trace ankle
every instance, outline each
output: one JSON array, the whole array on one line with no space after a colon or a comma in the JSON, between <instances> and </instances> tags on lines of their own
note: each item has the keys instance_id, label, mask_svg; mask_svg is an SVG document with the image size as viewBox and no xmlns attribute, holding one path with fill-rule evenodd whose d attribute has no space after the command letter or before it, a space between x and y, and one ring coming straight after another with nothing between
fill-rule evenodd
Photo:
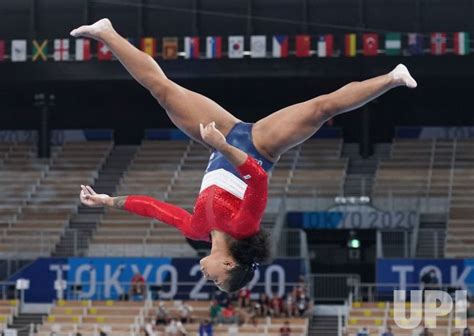
<instances>
[{"instance_id":1,"label":"ankle","mask_svg":"<svg viewBox=\"0 0 474 336\"><path fill-rule=\"evenodd\" d=\"M394 72L395 71L392 71L387 74L387 80L389 84L388 85L392 88L405 85L402 78L398 77Z\"/></svg>"},{"instance_id":2,"label":"ankle","mask_svg":"<svg viewBox=\"0 0 474 336\"><path fill-rule=\"evenodd\" d=\"M112 29L106 29L108 30L103 30L98 32L96 36L98 37L96 38L102 42L107 43L112 39L116 37L117 33Z\"/></svg>"}]
</instances>

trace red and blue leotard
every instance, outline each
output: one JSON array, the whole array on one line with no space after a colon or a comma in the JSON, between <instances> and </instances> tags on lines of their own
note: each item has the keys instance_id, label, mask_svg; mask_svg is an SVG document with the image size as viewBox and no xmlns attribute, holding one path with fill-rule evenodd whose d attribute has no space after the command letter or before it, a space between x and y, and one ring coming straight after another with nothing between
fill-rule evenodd
<instances>
[{"instance_id":1,"label":"red and blue leotard","mask_svg":"<svg viewBox=\"0 0 474 336\"><path fill-rule=\"evenodd\" d=\"M209 171L209 167L203 179L200 193L196 201L193 214L179 207L145 196L128 196L125 203L125 210L143 216L154 218L177 228L187 237L194 240L210 241L210 231L215 230L224 232L236 239L244 239L256 234L259 230L261 221L267 202L267 192L268 182L267 173L254 158L248 156L247 160L237 168L238 176L234 173L222 168ZM212 153L210 161L211 163L216 153Z\"/></svg>"}]
</instances>

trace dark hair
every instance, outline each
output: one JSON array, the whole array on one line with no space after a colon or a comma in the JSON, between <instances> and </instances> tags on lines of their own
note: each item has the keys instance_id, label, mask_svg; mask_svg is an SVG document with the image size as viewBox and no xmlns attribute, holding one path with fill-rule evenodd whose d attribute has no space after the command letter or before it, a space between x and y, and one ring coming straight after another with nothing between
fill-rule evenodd
<instances>
[{"instance_id":1,"label":"dark hair","mask_svg":"<svg viewBox=\"0 0 474 336\"><path fill-rule=\"evenodd\" d=\"M253 278L255 270L259 263L267 261L270 257L270 244L269 235L265 230L261 229L258 233L253 236L240 240L229 238L229 247L230 253L235 260L237 265L228 272L229 276L225 286L228 292L234 292L244 287Z\"/></svg>"}]
</instances>

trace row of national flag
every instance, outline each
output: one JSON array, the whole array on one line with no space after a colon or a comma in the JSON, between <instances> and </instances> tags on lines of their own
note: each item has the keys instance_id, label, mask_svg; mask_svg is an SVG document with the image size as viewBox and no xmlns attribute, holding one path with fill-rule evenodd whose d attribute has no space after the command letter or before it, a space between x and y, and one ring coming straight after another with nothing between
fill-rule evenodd
<instances>
[{"instance_id":1,"label":"row of national flag","mask_svg":"<svg viewBox=\"0 0 474 336\"><path fill-rule=\"evenodd\" d=\"M153 37L146 37L137 42L134 38L127 40L154 58L175 59L181 56L187 59L218 59L225 56L229 58L242 58L246 56L253 58L285 58L289 56L302 57L309 57L313 56L322 57L353 57L358 55L369 56L385 55L392 56L405 56L429 54L434 55L443 55L449 53L460 55L468 55L471 50L470 36L468 32L444 33L440 32L428 34L411 33L405 34L393 32L384 34L372 33L357 34L353 33L342 35L325 34L317 36L305 35L298 35L294 36L282 35L269 36L263 35L255 35L247 37L237 35L224 38L219 36L197 37L163 37L159 46L159 40ZM81 39L28 40L20 39L12 40L8 43L4 40L0 40L0 62L7 60L14 62L24 62L30 59L35 62L44 61L51 59L55 61L87 61L93 58L103 61L109 61L114 59L113 54L104 43Z\"/></svg>"}]
</instances>

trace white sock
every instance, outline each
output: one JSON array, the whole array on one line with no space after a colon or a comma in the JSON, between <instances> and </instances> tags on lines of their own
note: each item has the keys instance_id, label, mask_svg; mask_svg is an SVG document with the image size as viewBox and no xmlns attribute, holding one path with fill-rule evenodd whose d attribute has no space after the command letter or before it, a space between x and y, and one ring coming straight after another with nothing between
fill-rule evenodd
<instances>
[{"instance_id":1,"label":"white sock","mask_svg":"<svg viewBox=\"0 0 474 336\"><path fill-rule=\"evenodd\" d=\"M391 73L392 76L395 80L399 81L405 85L410 88L415 88L417 87L417 83L415 80L411 75L408 70L406 66L402 64L398 64L395 68Z\"/></svg>"}]
</instances>

